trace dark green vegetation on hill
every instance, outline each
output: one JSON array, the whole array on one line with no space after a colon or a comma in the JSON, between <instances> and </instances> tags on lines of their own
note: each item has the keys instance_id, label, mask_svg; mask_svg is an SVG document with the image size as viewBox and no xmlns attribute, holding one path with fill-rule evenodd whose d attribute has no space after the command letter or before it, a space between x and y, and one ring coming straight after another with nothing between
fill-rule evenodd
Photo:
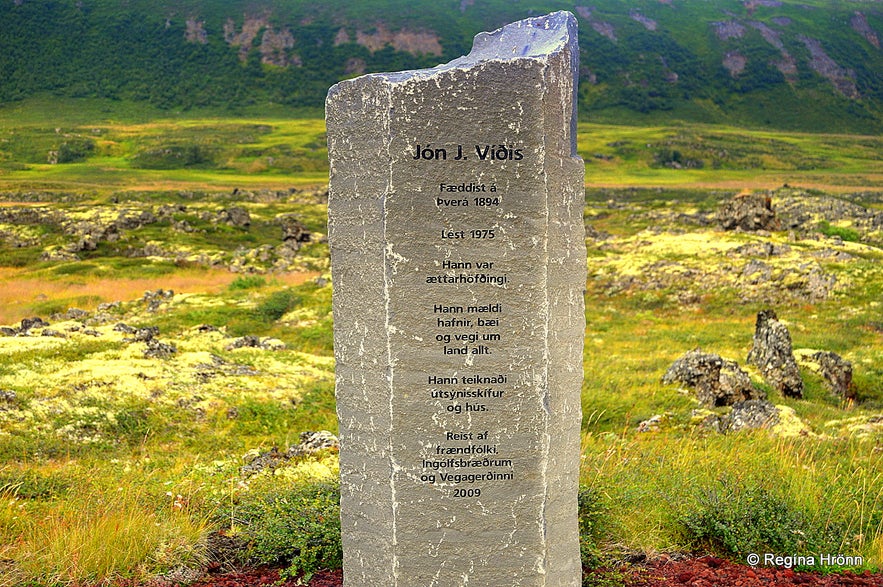
<instances>
[{"instance_id":1,"label":"dark green vegetation on hill","mask_svg":"<svg viewBox=\"0 0 883 587\"><path fill-rule=\"evenodd\" d=\"M583 117L597 121L655 122L673 119L813 131L878 132L883 126L883 9L875 2L823 2L642 0L626 2L463 0L374 0L356 3L339 0L324 2L257 0L148 2L2 0L0 10L0 103L44 93L72 97L97 97L144 102L163 109L218 107L231 110L270 103L321 109L327 87L341 79L366 72L428 67L468 52L473 34L525 17L561 9L571 10L579 17L582 52L580 106Z\"/></svg>"}]
</instances>

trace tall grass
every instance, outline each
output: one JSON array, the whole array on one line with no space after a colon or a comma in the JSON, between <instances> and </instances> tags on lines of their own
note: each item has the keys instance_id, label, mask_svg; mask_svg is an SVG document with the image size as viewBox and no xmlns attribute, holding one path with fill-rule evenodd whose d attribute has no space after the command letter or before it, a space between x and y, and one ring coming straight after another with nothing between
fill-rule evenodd
<instances>
[{"instance_id":1,"label":"tall grass","mask_svg":"<svg viewBox=\"0 0 883 587\"><path fill-rule=\"evenodd\" d=\"M883 540L883 455L868 443L844 440L837 442L807 438L779 439L764 432L726 436L696 433L679 436L651 434L642 435L586 434L580 480L600 496L605 515L601 524L604 537L610 542L648 551L714 546L707 542L697 543L683 523L684 518L703 509L703 496L730 486L731 501L742 495L767 494L809 529L824 537L823 544L834 551L826 554L862 555L869 566L883 566L880 547ZM742 506L745 519L753 513L751 500L747 498ZM815 554L806 552L774 554ZM791 528L783 527L782 532L791 532Z\"/></svg>"},{"instance_id":2,"label":"tall grass","mask_svg":"<svg viewBox=\"0 0 883 587\"><path fill-rule=\"evenodd\" d=\"M128 485L115 493L92 492L81 496L74 502L57 502L40 516L34 516L19 524L21 532L16 541L7 545L0 553L12 561L0 582L3 586L21 584L73 585L85 582L101 582L120 577L137 577L141 572L185 565L200 566L206 562L202 542L208 530L207 520L191 513L183 500L172 495L167 503L158 507L145 505L146 497ZM10 516L0 511L0 528L8 536ZM2 497L10 501L8 494Z\"/></svg>"}]
</instances>

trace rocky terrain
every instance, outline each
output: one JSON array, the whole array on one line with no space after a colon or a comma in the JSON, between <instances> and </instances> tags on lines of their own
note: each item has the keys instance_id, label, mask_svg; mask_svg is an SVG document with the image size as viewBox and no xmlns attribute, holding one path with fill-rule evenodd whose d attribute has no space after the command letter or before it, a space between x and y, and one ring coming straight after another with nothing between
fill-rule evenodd
<instances>
[{"instance_id":1,"label":"rocky terrain","mask_svg":"<svg viewBox=\"0 0 883 587\"><path fill-rule=\"evenodd\" d=\"M876 192L832 195L785 187L772 191L735 193L624 189L588 190L586 212L588 263L581 516L587 577L628 585L880 585L879 575L862 574L879 563L883 542L872 515L883 501L878 478L883 438L883 313L883 202ZM133 518L175 525L147 552L154 567L110 572L114 585L166 587L185 581L206 587L269 584L288 578L291 552L273 550L299 536L334 536L329 510L315 510L316 493L308 493L303 508L284 515L304 524L290 533L275 522L276 509L336 475L331 293L324 229L324 190L293 193L183 194L121 194L99 201L17 202L0 206L4 260L25 260L24 266L3 268L7 289L25 277L31 283L110 282L80 306L32 290L25 294L29 314L0 325L0 527L0 571L16 573L51 540L20 520L75 520L62 508L89 511L76 496L135 491ZM746 567L744 551L720 538L689 537L690 520L728 518L727 506L737 508L733 516L776 514L772 549L807 549L798 534L867 557L852 573L825 574L776 566ZM127 297L111 296L113 280L157 271L170 284L179 272L214 268L236 277L212 292L176 291L168 285ZM318 571L310 579L312 587L338 586L341 573ZM279 281L299 269L319 270L292 286ZM184 542L181 517L203 524ZM14 551L33 542L33 555Z\"/></svg>"},{"instance_id":2,"label":"rocky terrain","mask_svg":"<svg viewBox=\"0 0 883 587\"><path fill-rule=\"evenodd\" d=\"M315 205L327 198L327 190L282 193L270 192L248 193L235 189L233 194L202 194L180 197L176 203L155 203L133 199L122 204L114 198L104 204L14 204L0 207L0 241L19 258L38 262L61 263L101 258L146 258L152 261L223 268L235 272L254 273L320 270L327 267L327 261L322 257L327 248L324 234L311 227L325 227L313 218L309 229L298 214L280 210L288 204ZM19 202L28 199L18 193L5 195Z\"/></svg>"},{"instance_id":3,"label":"rocky terrain","mask_svg":"<svg viewBox=\"0 0 883 587\"><path fill-rule=\"evenodd\" d=\"M681 356L670 365L660 381L693 396L698 404L688 417L692 424L722 433L753 428L767 428L781 435L827 435L841 433L877 436L883 429L883 414L879 414L879 363L869 357L852 363L830 348L794 348L789 329L810 330L817 315L798 325L781 319L800 306L826 308L840 319L854 319L855 325L879 342L883 327L880 321L881 302L875 293L883 282L880 263L883 240L883 215L878 194L831 197L785 188L768 193L741 194L707 206L665 201L622 202L612 199L592 203L587 210L590 290L604 297L627 300L669 315L703 315L711 307L756 308L753 343L738 355L722 355L714 347L681 348ZM803 398L807 380L815 397L848 409L820 429L803 422L794 409L775 398ZM639 431L657 431L678 418L669 411L639 422ZM878 410L865 415L850 414L850 407L865 401ZM751 341L751 328L746 325L743 332L729 334ZM601 226L613 226L620 234L604 231ZM624 232L616 217L629 226ZM824 341L824 331L813 338Z\"/></svg>"}]
</instances>

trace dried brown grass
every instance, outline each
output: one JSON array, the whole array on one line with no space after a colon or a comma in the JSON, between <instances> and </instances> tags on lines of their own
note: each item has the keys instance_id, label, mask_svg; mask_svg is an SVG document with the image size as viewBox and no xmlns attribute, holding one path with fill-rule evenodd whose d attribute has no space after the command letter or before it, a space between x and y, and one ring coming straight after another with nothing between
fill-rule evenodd
<instances>
[{"instance_id":1,"label":"dried brown grass","mask_svg":"<svg viewBox=\"0 0 883 587\"><path fill-rule=\"evenodd\" d=\"M193 270L183 269L172 275L147 278L121 278L85 277L74 280L50 280L27 277L22 269L0 268L0 324L11 324L33 315L36 306L55 300L77 300L77 308L93 311L99 304L116 301L130 301L140 298L146 290L170 289L178 293L217 293L227 287L239 275L223 270ZM273 275L270 279L288 285L297 285L318 276L315 272Z\"/></svg>"}]
</instances>

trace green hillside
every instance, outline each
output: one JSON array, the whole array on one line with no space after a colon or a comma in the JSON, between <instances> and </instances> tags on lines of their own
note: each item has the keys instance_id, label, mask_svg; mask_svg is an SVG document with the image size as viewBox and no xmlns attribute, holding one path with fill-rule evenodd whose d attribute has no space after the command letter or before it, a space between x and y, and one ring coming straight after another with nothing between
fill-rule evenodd
<instances>
[{"instance_id":1,"label":"green hillside","mask_svg":"<svg viewBox=\"0 0 883 587\"><path fill-rule=\"evenodd\" d=\"M163 109L220 108L232 111L272 103L288 106L321 108L327 88L338 80L369 72L429 67L468 52L474 34L525 17L563 8L579 16L582 53L580 103L582 118L598 122L655 123L680 120L796 130L874 133L883 129L883 11L877 3L758 0L687 1L679 0L596 1L589 4L560 0L367 0L356 3L337 0L322 2L267 0L112 1L106 0L2 0L0 8L0 104L42 94L70 97L98 97L147 103Z\"/></svg>"}]
</instances>

